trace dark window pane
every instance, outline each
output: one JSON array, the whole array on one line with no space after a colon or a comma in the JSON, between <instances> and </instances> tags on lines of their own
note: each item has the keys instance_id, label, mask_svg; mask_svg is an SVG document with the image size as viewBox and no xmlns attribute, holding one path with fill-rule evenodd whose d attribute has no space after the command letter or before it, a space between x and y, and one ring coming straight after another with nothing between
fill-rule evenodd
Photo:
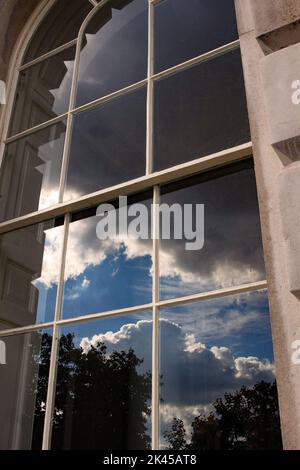
<instances>
[{"instance_id":1,"label":"dark window pane","mask_svg":"<svg viewBox=\"0 0 300 470\"><path fill-rule=\"evenodd\" d=\"M21 71L17 88L13 114L10 126L9 135L13 135L47 121L68 111L71 86L73 71L73 62L75 54L75 48L72 47L33 66Z\"/></svg>"},{"instance_id":2,"label":"dark window pane","mask_svg":"<svg viewBox=\"0 0 300 470\"><path fill-rule=\"evenodd\" d=\"M155 6L155 19L154 24L155 30L155 73L166 69L238 39L234 0L165 0Z\"/></svg>"},{"instance_id":3,"label":"dark window pane","mask_svg":"<svg viewBox=\"0 0 300 470\"><path fill-rule=\"evenodd\" d=\"M160 323L161 335L161 403L160 407L161 425L161 448L168 448L172 450L229 450L282 449L281 435L271 331L269 322L268 301L266 292L257 292L249 294L229 297L162 310Z\"/></svg>"},{"instance_id":4,"label":"dark window pane","mask_svg":"<svg viewBox=\"0 0 300 470\"><path fill-rule=\"evenodd\" d=\"M178 73L168 78L158 81L155 85L154 136L154 166L155 170L163 169L245 143L250 140L250 135L240 51L236 50Z\"/></svg>"},{"instance_id":5,"label":"dark window pane","mask_svg":"<svg viewBox=\"0 0 300 470\"><path fill-rule=\"evenodd\" d=\"M66 122L63 121L59 123L11 143L6 146L1 173L0 184L0 221L8 220L23 215L43 209L58 203L60 175L65 138Z\"/></svg>"},{"instance_id":6,"label":"dark window pane","mask_svg":"<svg viewBox=\"0 0 300 470\"><path fill-rule=\"evenodd\" d=\"M233 165L195 177L182 183L175 183L162 188L161 202L169 205L179 204L184 214L184 204L193 204L195 221L195 204L204 204L204 247L199 250L187 250L185 238L178 240L173 239L161 241L160 265L161 285L161 297L165 299L257 281L265 279L265 274L255 176L251 163ZM198 236L202 228L200 218L198 223L194 225L193 230L197 230Z\"/></svg>"},{"instance_id":7,"label":"dark window pane","mask_svg":"<svg viewBox=\"0 0 300 470\"><path fill-rule=\"evenodd\" d=\"M42 443L47 391L52 339L52 330L43 330L30 333L0 338L2 345L6 351L6 364L0 365L0 381L1 385L0 396L0 420L1 424L0 445L0 450L19 450L42 449Z\"/></svg>"},{"instance_id":8,"label":"dark window pane","mask_svg":"<svg viewBox=\"0 0 300 470\"><path fill-rule=\"evenodd\" d=\"M145 175L146 161L146 89L143 88L110 101L93 110L81 113L74 118L74 125L67 181L67 186L64 201L83 195Z\"/></svg>"},{"instance_id":9,"label":"dark window pane","mask_svg":"<svg viewBox=\"0 0 300 470\"><path fill-rule=\"evenodd\" d=\"M128 201L128 208L133 207L134 202L140 202L146 206L148 213L149 238L144 240L132 239L121 231L120 236L112 236L106 240L101 240L96 236L97 225L100 221L100 217L93 215L71 223L67 251L63 305L63 318L73 318L78 316L134 306L147 304L151 302L152 294L152 280L151 276L152 260L151 224L149 220L151 201L147 193L137 200ZM116 205L117 230L118 232L119 209ZM129 222L134 220L129 216Z\"/></svg>"},{"instance_id":10,"label":"dark window pane","mask_svg":"<svg viewBox=\"0 0 300 470\"><path fill-rule=\"evenodd\" d=\"M52 449L138 450L151 448L151 354L152 322L150 313L142 312L136 315L111 318L66 327L61 330L59 354L56 397L52 441Z\"/></svg>"},{"instance_id":11,"label":"dark window pane","mask_svg":"<svg viewBox=\"0 0 300 470\"><path fill-rule=\"evenodd\" d=\"M147 0L117 0L107 4L92 18L86 30L85 41L80 58L77 101L77 107L88 102L146 78L147 72L147 8L148 4Z\"/></svg>"},{"instance_id":12,"label":"dark window pane","mask_svg":"<svg viewBox=\"0 0 300 470\"><path fill-rule=\"evenodd\" d=\"M58 226L53 220L49 222L32 226L7 233L0 236L0 329L7 329L51 321L54 317L59 270L61 255L63 232L63 226Z\"/></svg>"},{"instance_id":13,"label":"dark window pane","mask_svg":"<svg viewBox=\"0 0 300 470\"><path fill-rule=\"evenodd\" d=\"M23 60L23 63L27 63L36 58L76 38L83 21L88 14L92 7L88 0L57 0L54 5L41 23L30 42L26 53Z\"/></svg>"}]
</instances>

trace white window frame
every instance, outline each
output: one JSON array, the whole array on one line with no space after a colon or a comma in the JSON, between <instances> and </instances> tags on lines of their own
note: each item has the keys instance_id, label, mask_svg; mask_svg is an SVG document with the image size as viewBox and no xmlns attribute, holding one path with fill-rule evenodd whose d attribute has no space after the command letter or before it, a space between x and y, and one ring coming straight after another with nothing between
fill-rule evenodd
<instances>
[{"instance_id":1,"label":"white window frame","mask_svg":"<svg viewBox=\"0 0 300 470\"><path fill-rule=\"evenodd\" d=\"M120 195L128 195L152 189L155 208L153 230L155 235L160 231L158 207L160 196L159 185L167 183L249 158L253 151L251 142L208 155L158 172L153 172L153 116L154 100L153 91L155 81L164 78L240 47L240 42L237 40L158 73L154 75L154 7L160 0L149 0L148 35L148 68L147 77L141 81L76 108L75 104L81 45L86 26L90 20L109 0L88 0L93 8L82 24L77 38L25 64L20 64L26 48L38 26L55 2L55 0L44 0L32 16L24 30L13 58L8 80L8 102L0 124L2 129L0 155L0 165L3 159L5 145L13 142L67 119L67 124L59 191L59 203L52 207L0 223L0 235L11 231L59 217L64 216L63 252L61 262L54 321L50 322L0 331L0 338L49 328L53 328L53 336L43 439L43 450L51 449L52 417L54 408L60 327L92 320L152 310L153 319L152 348L152 450L159 450L160 436L159 417L160 375L160 360L159 313L161 308L201 301L267 289L267 281L265 280L173 299L160 301L159 294L159 257L160 243L157 236L153 236L153 274L152 303L133 307L103 312L66 320L61 320L61 315L66 255L69 227L72 213L85 209L116 198ZM146 172L144 176L112 187L106 188L71 201L63 202L63 196L67 172L74 116L143 86L147 86ZM8 137L8 128L13 107L19 72L75 45L76 50L69 106L68 112L46 122L12 136Z\"/></svg>"}]
</instances>

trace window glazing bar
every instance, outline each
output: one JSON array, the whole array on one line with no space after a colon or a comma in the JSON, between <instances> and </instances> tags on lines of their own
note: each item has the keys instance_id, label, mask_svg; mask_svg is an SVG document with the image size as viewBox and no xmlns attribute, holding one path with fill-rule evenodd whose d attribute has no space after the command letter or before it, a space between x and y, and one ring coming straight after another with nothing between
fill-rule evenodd
<instances>
[{"instance_id":1,"label":"window glazing bar","mask_svg":"<svg viewBox=\"0 0 300 470\"><path fill-rule=\"evenodd\" d=\"M41 330L49 329L53 327L53 322L49 322L45 323L37 324L26 326L20 327L10 328L6 330L1 330L0 333L0 337L3 337L16 335L29 333Z\"/></svg>"},{"instance_id":2,"label":"window glazing bar","mask_svg":"<svg viewBox=\"0 0 300 470\"><path fill-rule=\"evenodd\" d=\"M76 45L77 43L77 38L75 38L67 43L60 46L42 55L37 58L18 67L19 72L31 67L53 56L58 54L63 51Z\"/></svg>"},{"instance_id":3,"label":"window glazing bar","mask_svg":"<svg viewBox=\"0 0 300 470\"><path fill-rule=\"evenodd\" d=\"M213 169L228 164L245 159L250 158L252 151L252 142L248 143L204 157L157 172L115 186L103 189L75 200L68 201L37 212L32 213L4 222L0 224L0 234L38 223L67 214L69 212L75 212L93 207L99 204L119 197L119 195L128 195L137 193L149 189L158 184L164 184Z\"/></svg>"},{"instance_id":4,"label":"window glazing bar","mask_svg":"<svg viewBox=\"0 0 300 470\"><path fill-rule=\"evenodd\" d=\"M32 213L4 222L0 224L0 234L2 234L23 227L38 223L67 214L69 212L75 212L86 209L116 198L120 195L127 195L134 194L149 189L155 185L162 184L178 180L234 162L250 158L252 151L252 144L248 143L240 146L229 149L204 157L157 172L150 175L141 177L134 180L101 190L83 197L53 206L44 210Z\"/></svg>"},{"instance_id":5,"label":"window glazing bar","mask_svg":"<svg viewBox=\"0 0 300 470\"><path fill-rule=\"evenodd\" d=\"M159 186L155 186L153 196L152 226L153 252L153 289L152 293L153 307L152 342L152 405L151 409L152 413L152 450L159 450L159 438L160 434L159 417L160 378L160 339L159 316L159 309L157 306L160 296L160 275L159 260L160 244L159 240L160 234L160 214L159 210L160 196L160 191Z\"/></svg>"},{"instance_id":6,"label":"window glazing bar","mask_svg":"<svg viewBox=\"0 0 300 470\"><path fill-rule=\"evenodd\" d=\"M154 85L152 79L154 71L154 10L153 5L149 1L148 10L148 55L147 90L147 112L146 121L147 125L146 142L146 175L152 174L153 169L153 136L154 114Z\"/></svg>"},{"instance_id":7,"label":"window glazing bar","mask_svg":"<svg viewBox=\"0 0 300 470\"><path fill-rule=\"evenodd\" d=\"M8 138L3 143L8 144L14 142L39 131L47 128L53 125L62 121L68 117L68 113L64 113L52 119L26 130L12 136Z\"/></svg>"},{"instance_id":8,"label":"window glazing bar","mask_svg":"<svg viewBox=\"0 0 300 470\"><path fill-rule=\"evenodd\" d=\"M240 41L239 39L220 47L200 55L196 57L167 69L160 72L152 76L152 80L157 80L171 76L180 71L185 70L203 62L216 58L228 52L238 49L240 46Z\"/></svg>"},{"instance_id":9,"label":"window glazing bar","mask_svg":"<svg viewBox=\"0 0 300 470\"><path fill-rule=\"evenodd\" d=\"M88 24L93 17L101 8L111 0L103 0L93 8L93 9L87 16L83 22L79 31L77 39L76 49L73 72L68 111L67 126L66 133L63 156L62 162L60 183L59 194L59 203L63 203L63 199L66 182L69 160L71 144L71 138L73 127L73 117L72 113L71 113L75 106L78 83L79 66L82 46L85 30Z\"/></svg>"},{"instance_id":10,"label":"window glazing bar","mask_svg":"<svg viewBox=\"0 0 300 470\"><path fill-rule=\"evenodd\" d=\"M117 310L103 312L57 321L56 323L61 326L72 324L76 324L94 320L131 314L146 311L153 310L154 306L160 309L196 302L209 300L224 297L267 289L268 285L266 280L261 281L238 286L195 294L188 296L160 301L159 300L155 303L146 304ZM29 333L34 331L48 329L53 327L55 323L50 322L22 327L18 327L0 331L0 337L11 336L19 334Z\"/></svg>"},{"instance_id":11,"label":"window glazing bar","mask_svg":"<svg viewBox=\"0 0 300 470\"><path fill-rule=\"evenodd\" d=\"M148 82L147 78L131 85L125 87L121 89L111 93L108 95L101 97L86 104L80 106L70 111L72 114L76 114L93 109L101 104L123 95L139 89L146 85Z\"/></svg>"},{"instance_id":12,"label":"window glazing bar","mask_svg":"<svg viewBox=\"0 0 300 470\"><path fill-rule=\"evenodd\" d=\"M156 304L158 308L163 308L172 307L184 304L221 298L230 296L240 294L267 289L268 285L266 280L250 283L238 286L234 286L226 288L210 291L206 291L202 293L195 294L178 298L170 299L161 301Z\"/></svg>"},{"instance_id":13,"label":"window glazing bar","mask_svg":"<svg viewBox=\"0 0 300 470\"><path fill-rule=\"evenodd\" d=\"M57 323L61 326L72 324L76 324L94 320L125 315L128 315L145 311L148 311L152 309L152 303L149 304L139 305L122 309L118 309L110 311L103 312L82 316L63 320L59 320Z\"/></svg>"},{"instance_id":14,"label":"window glazing bar","mask_svg":"<svg viewBox=\"0 0 300 470\"><path fill-rule=\"evenodd\" d=\"M64 229L64 234L62 252L59 278L56 302L55 311L55 316L53 332L51 355L48 381L48 385L45 416L43 437L42 450L49 450L51 447L51 441L54 406L55 406L55 394L57 373L59 349L59 335L60 331L58 323L57 323L61 317L65 270L66 256L67 247L69 230L70 216L68 213L65 218Z\"/></svg>"}]
</instances>

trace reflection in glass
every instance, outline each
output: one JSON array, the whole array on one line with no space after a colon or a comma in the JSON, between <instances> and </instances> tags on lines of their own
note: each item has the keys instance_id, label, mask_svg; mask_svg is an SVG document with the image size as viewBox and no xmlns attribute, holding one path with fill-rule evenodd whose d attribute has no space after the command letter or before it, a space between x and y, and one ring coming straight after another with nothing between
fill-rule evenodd
<instances>
[{"instance_id":1,"label":"reflection in glass","mask_svg":"<svg viewBox=\"0 0 300 470\"><path fill-rule=\"evenodd\" d=\"M0 404L0 420L1 424L0 445L0 450L19 450L42 449L43 430L46 404L50 358L51 354L52 330L42 330L30 333L0 338L1 343L5 345L6 355L6 364L0 366L1 399Z\"/></svg>"},{"instance_id":2,"label":"reflection in glass","mask_svg":"<svg viewBox=\"0 0 300 470\"><path fill-rule=\"evenodd\" d=\"M85 32L85 42L81 51L78 83L77 106L81 105L146 78L147 72L147 38L148 0L113 0L100 9L89 23Z\"/></svg>"},{"instance_id":3,"label":"reflection in glass","mask_svg":"<svg viewBox=\"0 0 300 470\"><path fill-rule=\"evenodd\" d=\"M47 14L45 18L41 23L30 42L24 58L23 63L27 63L36 58L62 45L66 44L77 37L80 28L82 23L92 7L88 0L58 0Z\"/></svg>"},{"instance_id":4,"label":"reflection in glass","mask_svg":"<svg viewBox=\"0 0 300 470\"><path fill-rule=\"evenodd\" d=\"M36 64L20 72L17 88L13 114L9 131L10 136L30 128L54 118L68 111L73 69L73 63L75 55L75 46Z\"/></svg>"},{"instance_id":5,"label":"reflection in glass","mask_svg":"<svg viewBox=\"0 0 300 470\"><path fill-rule=\"evenodd\" d=\"M154 32L155 44L155 73L166 69L238 39L234 0L188 0L188 2L180 0L166 0L159 3L155 6Z\"/></svg>"},{"instance_id":6,"label":"reflection in glass","mask_svg":"<svg viewBox=\"0 0 300 470\"><path fill-rule=\"evenodd\" d=\"M67 179L67 185L64 200L68 200L139 177L145 175L146 161L146 89L142 88L134 92L127 94L103 104L98 108L81 113L74 117L74 125Z\"/></svg>"},{"instance_id":7,"label":"reflection in glass","mask_svg":"<svg viewBox=\"0 0 300 470\"><path fill-rule=\"evenodd\" d=\"M156 82L154 90L154 171L160 170L242 144L250 140L250 135L240 51L236 50L223 55Z\"/></svg>"},{"instance_id":8,"label":"reflection in glass","mask_svg":"<svg viewBox=\"0 0 300 470\"><path fill-rule=\"evenodd\" d=\"M47 222L10 232L0 236L0 329L7 329L26 326L34 324L53 321L54 317L58 279L62 250L63 228L60 221L52 221Z\"/></svg>"},{"instance_id":9,"label":"reflection in glass","mask_svg":"<svg viewBox=\"0 0 300 470\"><path fill-rule=\"evenodd\" d=\"M52 449L58 449L137 450L151 448L151 415L151 349L152 327L151 314L142 312L133 316L114 317L62 328L59 349L56 398L53 422Z\"/></svg>"},{"instance_id":10,"label":"reflection in glass","mask_svg":"<svg viewBox=\"0 0 300 470\"><path fill-rule=\"evenodd\" d=\"M122 230L119 237L112 236L106 240L99 240L96 233L97 225L101 218L95 215L96 209L78 216L70 225L66 262L65 279L62 314L64 318L72 318L84 315L151 303L152 293L152 280L151 276L152 260L152 243L150 238L146 240L136 240L128 237ZM150 218L151 194L147 193L128 201L128 206L133 208L135 202L142 202L148 209L148 214ZM117 224L120 211L115 203ZM148 225L150 231L152 226L149 220ZM129 216L129 222L134 219Z\"/></svg>"},{"instance_id":11,"label":"reflection in glass","mask_svg":"<svg viewBox=\"0 0 300 470\"><path fill-rule=\"evenodd\" d=\"M265 279L265 274L255 177L252 160L241 163L235 164L194 177L180 183L172 183L162 188L161 202L170 205L179 204L184 214L184 204L193 204L195 218L195 204L204 204L205 219L204 224L204 247L200 250L186 250L186 239L174 240L174 236L169 240L161 240L160 265L161 287L161 298L172 298L215 289L233 286ZM170 233L174 234L174 225Z\"/></svg>"},{"instance_id":12,"label":"reflection in glass","mask_svg":"<svg viewBox=\"0 0 300 470\"><path fill-rule=\"evenodd\" d=\"M47 208L58 203L60 175L64 146L66 126L66 122L63 121L7 145L5 151L3 163L0 176L0 193L2 196L0 199L0 221L12 219L16 217Z\"/></svg>"},{"instance_id":13,"label":"reflection in glass","mask_svg":"<svg viewBox=\"0 0 300 470\"><path fill-rule=\"evenodd\" d=\"M160 414L161 418L161 448L198 450L281 449L280 426L271 333L269 320L267 292L257 292L180 306L161 311L161 373L162 377Z\"/></svg>"}]
</instances>

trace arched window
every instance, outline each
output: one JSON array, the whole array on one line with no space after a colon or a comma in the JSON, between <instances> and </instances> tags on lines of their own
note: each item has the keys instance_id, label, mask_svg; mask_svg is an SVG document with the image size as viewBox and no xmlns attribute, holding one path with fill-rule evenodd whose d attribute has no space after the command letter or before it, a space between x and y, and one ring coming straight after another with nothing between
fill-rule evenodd
<instances>
[{"instance_id":1,"label":"arched window","mask_svg":"<svg viewBox=\"0 0 300 470\"><path fill-rule=\"evenodd\" d=\"M215 437L204 441L208 447L268 446L266 438L253 443L248 437L254 433L247 428L255 422L250 410L241 436L226 442L215 402L228 393L259 388L263 379L262 392L277 399L259 216L240 49L233 0L55 0L35 27L17 69L18 77L6 135L0 175L0 337L5 341L7 369L1 366L0 417L6 420L6 431L0 435L0 448L138 449L177 448L179 435L183 446L203 446L197 426ZM116 221L116 233L99 240L100 212ZM273 424L271 447L281 446L277 407L268 412ZM200 212L198 204L204 204L206 226L185 224ZM133 239L123 222L127 215L143 236ZM174 236L165 236L166 220ZM106 209L96 209L103 202ZM204 229L204 246L200 240Z\"/></svg>"}]
</instances>

